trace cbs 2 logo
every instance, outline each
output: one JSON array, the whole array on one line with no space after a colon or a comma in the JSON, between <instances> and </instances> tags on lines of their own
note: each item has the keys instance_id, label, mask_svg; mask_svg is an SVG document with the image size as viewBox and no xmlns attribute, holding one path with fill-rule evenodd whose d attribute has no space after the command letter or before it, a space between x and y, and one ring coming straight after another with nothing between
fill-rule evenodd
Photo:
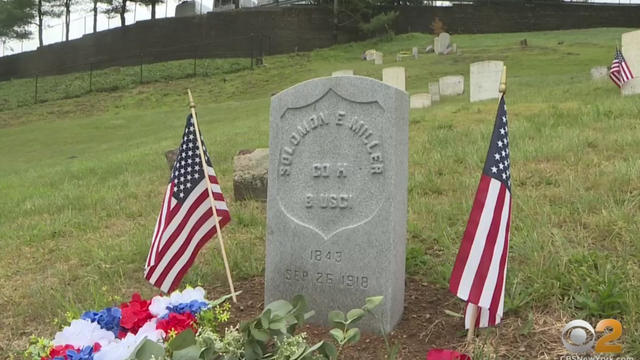
<instances>
[{"instance_id":1,"label":"cbs 2 logo","mask_svg":"<svg viewBox=\"0 0 640 360\"><path fill-rule=\"evenodd\" d=\"M622 334L622 325L618 320L612 319L600 320L596 326L595 331L591 325L585 321L581 320L573 320L566 324L562 332L562 341L566 349L574 353L586 353L592 349L597 353L621 353L622 345L610 343L620 338ZM607 328L611 328L611 332L604 334L596 343L596 332L604 332Z\"/></svg>"}]
</instances>

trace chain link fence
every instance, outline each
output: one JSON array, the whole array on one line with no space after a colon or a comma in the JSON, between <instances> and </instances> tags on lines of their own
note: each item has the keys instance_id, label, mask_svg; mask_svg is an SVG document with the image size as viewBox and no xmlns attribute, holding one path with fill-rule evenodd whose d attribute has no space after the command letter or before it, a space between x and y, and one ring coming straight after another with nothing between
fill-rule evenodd
<instances>
[{"instance_id":1,"label":"chain link fence","mask_svg":"<svg viewBox=\"0 0 640 360\"><path fill-rule=\"evenodd\" d=\"M95 61L55 69L63 75L54 75L42 76L36 73L24 78L0 82L0 111L50 101L78 97L88 93L114 90L134 87L141 84L195 77L204 77L228 74L250 69L263 63L263 57L270 52L270 37L252 34L247 36L237 37L236 41L247 41L250 45L246 52L246 57L228 58L219 58L211 57L211 47L215 47L218 42L211 41L159 49L148 49L137 57L131 57L102 61ZM179 60L159 62L160 54L173 53ZM125 64L138 63L138 65L112 66L119 61ZM202 57L201 52L208 54Z\"/></svg>"}]
</instances>

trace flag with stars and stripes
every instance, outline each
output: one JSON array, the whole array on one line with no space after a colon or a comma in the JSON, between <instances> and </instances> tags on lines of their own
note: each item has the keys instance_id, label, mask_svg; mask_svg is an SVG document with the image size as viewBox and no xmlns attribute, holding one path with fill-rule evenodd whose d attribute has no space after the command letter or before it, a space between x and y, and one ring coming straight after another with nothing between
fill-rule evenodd
<instances>
[{"instance_id":1,"label":"flag with stars and stripes","mask_svg":"<svg viewBox=\"0 0 640 360\"><path fill-rule=\"evenodd\" d=\"M194 261L199 251L218 231L213 213L212 203L209 197L205 175L205 169L210 182L220 226L220 229L230 221L230 215L204 142L201 138L206 164L202 164L201 156L192 115L188 115L182 140L165 194L160 213L157 220L145 269L145 278L152 284L165 292L174 291Z\"/></svg>"},{"instance_id":2,"label":"flag with stars and stripes","mask_svg":"<svg viewBox=\"0 0 640 360\"><path fill-rule=\"evenodd\" d=\"M628 81L634 78L634 76L629 67L622 53L619 49L616 49L616 53L614 59L610 68L609 75L610 79L620 88Z\"/></svg>"},{"instance_id":3,"label":"flag with stars and stripes","mask_svg":"<svg viewBox=\"0 0 640 360\"><path fill-rule=\"evenodd\" d=\"M470 303L479 306L475 324L471 324L473 317L469 311L465 311L465 328L494 326L501 321L503 310L506 272L510 232L511 206L511 179L507 112L504 95L501 95L488 153L468 222L450 279L450 291L467 302L467 310Z\"/></svg>"}]
</instances>

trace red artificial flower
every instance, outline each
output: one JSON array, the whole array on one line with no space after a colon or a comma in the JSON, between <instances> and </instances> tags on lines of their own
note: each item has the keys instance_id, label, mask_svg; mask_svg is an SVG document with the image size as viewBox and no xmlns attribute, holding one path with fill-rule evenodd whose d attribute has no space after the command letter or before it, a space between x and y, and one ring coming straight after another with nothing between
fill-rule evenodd
<instances>
[{"instance_id":1,"label":"red artificial flower","mask_svg":"<svg viewBox=\"0 0 640 360\"><path fill-rule=\"evenodd\" d=\"M56 357L62 357L66 360L67 360L67 358L66 354L67 350L72 350L76 351L80 350L76 348L72 345L66 344L68 345L58 345L53 347L50 351L48 357L42 357L41 360L48 360L53 359Z\"/></svg>"},{"instance_id":2,"label":"red artificial flower","mask_svg":"<svg viewBox=\"0 0 640 360\"><path fill-rule=\"evenodd\" d=\"M169 313L168 318L158 321L156 325L156 329L162 330L168 335L172 331L179 333L183 331L188 328L190 328L195 332L197 332L196 324L196 320L194 316L190 312L186 312L182 314L173 313Z\"/></svg>"},{"instance_id":3,"label":"red artificial flower","mask_svg":"<svg viewBox=\"0 0 640 360\"><path fill-rule=\"evenodd\" d=\"M57 357L61 357L66 360L68 359L66 354L68 350L73 350L77 352L81 352L81 349L68 344L66 345L59 345L52 348L49 353L49 357L42 357L41 360L52 360ZM101 345L98 343L94 343L93 348L93 353L97 352L101 349Z\"/></svg>"},{"instance_id":4,"label":"red artificial flower","mask_svg":"<svg viewBox=\"0 0 640 360\"><path fill-rule=\"evenodd\" d=\"M129 303L122 303L120 307L121 311L121 315L120 326L129 332L136 334L140 328L150 320L153 316L148 309L151 301L143 300L139 294L135 293Z\"/></svg>"},{"instance_id":5,"label":"red artificial flower","mask_svg":"<svg viewBox=\"0 0 640 360\"><path fill-rule=\"evenodd\" d=\"M465 354L463 354L453 350L439 349L433 349L428 352L426 359L429 360L470 360L472 358Z\"/></svg>"}]
</instances>

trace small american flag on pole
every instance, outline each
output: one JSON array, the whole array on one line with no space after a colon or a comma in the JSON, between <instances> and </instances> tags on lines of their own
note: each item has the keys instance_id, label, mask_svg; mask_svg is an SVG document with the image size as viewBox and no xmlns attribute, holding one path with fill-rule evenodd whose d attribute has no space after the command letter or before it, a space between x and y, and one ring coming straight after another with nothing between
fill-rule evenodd
<instances>
[{"instance_id":1,"label":"small american flag on pole","mask_svg":"<svg viewBox=\"0 0 640 360\"><path fill-rule=\"evenodd\" d=\"M627 63L622 53L619 49L616 49L616 53L614 59L610 68L609 75L610 79L620 88L628 81L634 78L634 76Z\"/></svg>"},{"instance_id":2,"label":"small american flag on pole","mask_svg":"<svg viewBox=\"0 0 640 360\"><path fill-rule=\"evenodd\" d=\"M207 182L204 176L206 168L216 208L220 229L230 221L230 215L205 146L204 141L200 139L206 161L206 167L202 163L196 131L192 115L188 115L186 124L179 150L165 194L161 210L157 220L145 269L145 278L152 284L165 292L174 291L194 261L199 251L218 231L213 213L213 209L207 189Z\"/></svg>"},{"instance_id":3,"label":"small american flag on pole","mask_svg":"<svg viewBox=\"0 0 640 360\"><path fill-rule=\"evenodd\" d=\"M488 153L468 222L450 279L450 291L468 303L465 313L465 328L494 326L500 322L503 312L505 283L510 231L511 205L511 181L509 143L507 114L504 95L501 95ZM471 304L478 305L479 316L469 310Z\"/></svg>"}]
</instances>

